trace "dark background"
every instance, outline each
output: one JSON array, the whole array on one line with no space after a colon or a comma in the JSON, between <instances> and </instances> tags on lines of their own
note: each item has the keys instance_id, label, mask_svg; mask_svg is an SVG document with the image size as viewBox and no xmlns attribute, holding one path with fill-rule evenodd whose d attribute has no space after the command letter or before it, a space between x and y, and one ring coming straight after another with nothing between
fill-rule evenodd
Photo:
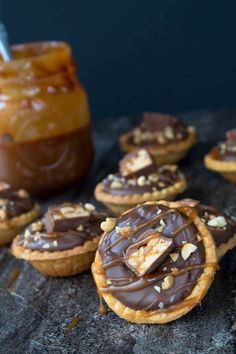
<instances>
[{"instance_id":1,"label":"dark background","mask_svg":"<svg viewBox=\"0 0 236 354\"><path fill-rule=\"evenodd\" d=\"M15 43L51 39L71 42L76 60L79 65L79 76L88 93L93 117L114 116L125 114L137 114L144 110L179 111L202 109L213 109L236 106L236 0L217 1L165 0L128 0L124 1L104 0L1 0L2 17L8 29L11 42Z\"/></svg>"}]
</instances>

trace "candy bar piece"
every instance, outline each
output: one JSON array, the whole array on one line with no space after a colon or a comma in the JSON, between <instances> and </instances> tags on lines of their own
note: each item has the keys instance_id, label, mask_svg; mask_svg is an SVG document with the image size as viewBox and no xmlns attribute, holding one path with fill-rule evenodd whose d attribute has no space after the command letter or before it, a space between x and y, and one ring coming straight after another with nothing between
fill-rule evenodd
<instances>
[{"instance_id":1,"label":"candy bar piece","mask_svg":"<svg viewBox=\"0 0 236 354\"><path fill-rule=\"evenodd\" d=\"M49 207L44 219L46 229L48 233L53 232L64 232L70 230L76 230L78 226L85 223L89 220L90 214L87 210L85 210L81 204L75 205L65 204L61 205Z\"/></svg>"},{"instance_id":2,"label":"candy bar piece","mask_svg":"<svg viewBox=\"0 0 236 354\"><path fill-rule=\"evenodd\" d=\"M143 116L144 120L144 124L146 129L151 132L164 132L165 128L170 127L176 122L176 118L172 116L171 115L158 113L144 112Z\"/></svg>"},{"instance_id":3,"label":"candy bar piece","mask_svg":"<svg viewBox=\"0 0 236 354\"><path fill-rule=\"evenodd\" d=\"M235 128L231 130L226 133L227 138L229 141L236 142L236 128Z\"/></svg>"},{"instance_id":4,"label":"candy bar piece","mask_svg":"<svg viewBox=\"0 0 236 354\"><path fill-rule=\"evenodd\" d=\"M121 176L129 178L129 177L136 176L146 175L152 172L155 167L155 163L150 155L147 150L143 149L136 152L132 152L126 155L125 156L119 163L119 171L121 175Z\"/></svg>"},{"instance_id":5,"label":"candy bar piece","mask_svg":"<svg viewBox=\"0 0 236 354\"><path fill-rule=\"evenodd\" d=\"M154 230L150 229L142 234L138 239L136 243L128 247L126 251L125 258L125 262L127 266L139 276L139 277L150 273L163 263L174 247L174 244L172 239L163 236L159 233Z\"/></svg>"}]
</instances>

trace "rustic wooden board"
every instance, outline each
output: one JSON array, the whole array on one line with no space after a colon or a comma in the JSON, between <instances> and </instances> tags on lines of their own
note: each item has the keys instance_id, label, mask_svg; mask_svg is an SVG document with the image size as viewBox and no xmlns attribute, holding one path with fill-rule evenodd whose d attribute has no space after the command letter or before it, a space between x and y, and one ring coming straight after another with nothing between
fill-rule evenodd
<instances>
[{"instance_id":1,"label":"rustic wooden board","mask_svg":"<svg viewBox=\"0 0 236 354\"><path fill-rule=\"evenodd\" d=\"M0 249L0 353L7 353L108 353L192 353L234 353L236 346L236 250L228 253L221 262L221 269L217 273L215 281L204 301L188 315L168 325L137 325L126 322L111 312L102 316L98 312L98 300L95 287L90 273L62 279L56 279L45 277L32 268L28 263L14 259L9 253L9 249L5 247ZM202 159L208 149L224 137L225 130L236 126L236 111L205 112L182 114L186 120L197 126L199 134L199 142L181 164L189 182L189 188L182 196L197 198L204 202L223 208L236 203L236 186L226 181L218 175L204 169ZM120 153L117 142L118 136L136 123L138 118L119 117L98 121L94 125L94 138L96 150L96 156L93 168L86 180L62 194L42 203L45 209L47 203L70 200L93 201L93 188L107 173L115 172ZM19 275L11 287L11 292L6 288L15 270L19 270Z\"/></svg>"}]
</instances>

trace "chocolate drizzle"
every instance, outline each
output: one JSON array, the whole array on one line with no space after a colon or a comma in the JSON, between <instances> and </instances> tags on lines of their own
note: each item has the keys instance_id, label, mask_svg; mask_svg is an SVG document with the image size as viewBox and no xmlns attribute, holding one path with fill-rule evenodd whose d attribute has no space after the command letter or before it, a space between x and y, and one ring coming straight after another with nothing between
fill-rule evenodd
<instances>
[{"instance_id":1,"label":"chocolate drizzle","mask_svg":"<svg viewBox=\"0 0 236 354\"><path fill-rule=\"evenodd\" d=\"M216 158L220 160L231 161L236 161L236 128L232 130L227 132L226 134L227 140L224 142L219 143L218 146L212 149L212 153Z\"/></svg>"},{"instance_id":2,"label":"chocolate drizzle","mask_svg":"<svg viewBox=\"0 0 236 354\"><path fill-rule=\"evenodd\" d=\"M203 270L205 263L205 251L201 240L198 236L198 231L193 222L196 212L194 208L186 207L176 209L172 209L160 204L147 204L136 207L116 220L118 227L130 226L134 231L127 237L122 237L115 229L106 234L102 242L99 247L99 253L102 259L103 265L101 271L104 271L107 281L107 286L99 291L106 293L111 293L126 306L136 310L156 311L170 308L172 306L185 299L191 292ZM174 243L174 248L171 252L177 253L177 258L174 262L170 256L165 259L162 264L150 273L139 277L125 265L124 256L127 248L136 243L141 234L150 228L158 230L163 236L172 238ZM196 250L184 259L181 252L185 243L190 243L196 247ZM173 276L173 284L168 288L164 289L162 283L168 275Z\"/></svg>"},{"instance_id":3,"label":"chocolate drizzle","mask_svg":"<svg viewBox=\"0 0 236 354\"><path fill-rule=\"evenodd\" d=\"M70 219L67 223L67 230L64 229L65 224L63 224L63 230L57 231L48 232L46 228L45 217L38 220L29 226L20 236L18 243L23 245L24 247L32 250L45 251L51 251L64 250L71 249L77 246L82 246L86 241L98 236L102 233L100 226L101 222L107 217L107 213L98 210L94 210L89 212L89 218L78 218L77 224L75 225L74 221L69 225ZM70 203L70 206L82 206L82 204L74 204ZM66 204L61 204L61 208L65 207ZM68 206L67 202L66 206Z\"/></svg>"}]
</instances>

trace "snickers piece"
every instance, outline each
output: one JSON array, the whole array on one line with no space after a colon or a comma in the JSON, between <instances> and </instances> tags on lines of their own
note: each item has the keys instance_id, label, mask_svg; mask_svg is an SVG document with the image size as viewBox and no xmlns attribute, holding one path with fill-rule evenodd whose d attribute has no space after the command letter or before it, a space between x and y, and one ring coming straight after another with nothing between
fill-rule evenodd
<instances>
[{"instance_id":1,"label":"snickers piece","mask_svg":"<svg viewBox=\"0 0 236 354\"><path fill-rule=\"evenodd\" d=\"M156 166L154 161L148 151L144 149L138 151L127 154L119 163L119 171L122 177L129 178L135 176L137 177L143 175L147 175L153 172L154 171Z\"/></svg>"},{"instance_id":2,"label":"snickers piece","mask_svg":"<svg viewBox=\"0 0 236 354\"><path fill-rule=\"evenodd\" d=\"M226 134L228 141L230 141L236 143L236 128L235 128L231 130L226 133Z\"/></svg>"},{"instance_id":3,"label":"snickers piece","mask_svg":"<svg viewBox=\"0 0 236 354\"><path fill-rule=\"evenodd\" d=\"M144 112L143 116L144 120L144 125L147 130L151 132L164 132L165 128L168 127L172 126L175 122L176 124L176 118L172 116L171 115L158 113Z\"/></svg>"},{"instance_id":4,"label":"snickers piece","mask_svg":"<svg viewBox=\"0 0 236 354\"><path fill-rule=\"evenodd\" d=\"M174 243L172 239L164 236L152 229L148 229L138 238L137 242L129 247L126 251L125 258L125 262L127 266L139 276L139 277L150 273L163 263L174 247Z\"/></svg>"},{"instance_id":5,"label":"snickers piece","mask_svg":"<svg viewBox=\"0 0 236 354\"><path fill-rule=\"evenodd\" d=\"M46 231L49 233L54 232L64 232L70 230L76 230L78 226L85 223L89 220L90 216L89 212L83 208L83 206L79 204L75 205L65 204L49 207L44 219Z\"/></svg>"}]
</instances>

